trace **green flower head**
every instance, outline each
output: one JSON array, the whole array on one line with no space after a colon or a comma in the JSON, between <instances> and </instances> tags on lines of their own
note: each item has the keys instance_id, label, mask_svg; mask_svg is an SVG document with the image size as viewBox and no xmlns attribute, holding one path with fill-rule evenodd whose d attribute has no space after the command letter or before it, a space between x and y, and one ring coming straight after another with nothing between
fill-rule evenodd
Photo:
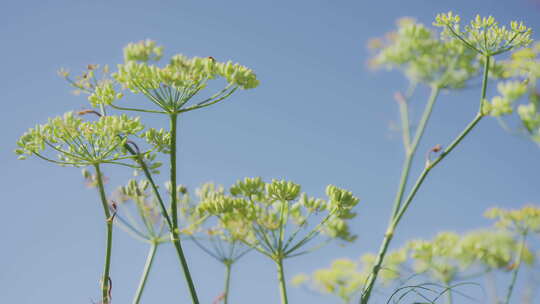
<instances>
[{"instance_id":1,"label":"green flower head","mask_svg":"<svg viewBox=\"0 0 540 304\"><path fill-rule=\"evenodd\" d=\"M261 178L246 178L233 185L229 190L230 194L219 192L204 196L198 208L201 213L218 217L223 226L234 236L250 246L270 256L280 254L284 257L292 256L296 251L318 235L322 233L331 239L335 238L347 241L353 241L356 237L349 232L348 220L354 218L355 214L350 210L360 201L348 191L330 185L327 190L328 200L311 198L302 192L299 185L289 181L281 180L274 180L265 183ZM317 214L323 219L309 229L310 218ZM299 238L302 231L307 231L303 238Z\"/></svg>"},{"instance_id":2,"label":"green flower head","mask_svg":"<svg viewBox=\"0 0 540 304\"><path fill-rule=\"evenodd\" d=\"M386 38L373 40L370 47L376 52L371 62L374 67L382 66L392 69L400 69L412 83L418 82L445 88L460 88L465 86L468 80L475 76L478 72L478 64L475 52L469 49L459 42L447 39L442 39L432 30L410 18L403 18L398 21L398 29L386 35Z\"/></svg>"},{"instance_id":3,"label":"green flower head","mask_svg":"<svg viewBox=\"0 0 540 304\"><path fill-rule=\"evenodd\" d=\"M212 57L195 57L189 58L181 54L173 55L166 64L158 64L163 56L164 48L151 40L146 40L134 43L129 43L124 49L124 62L117 65L117 71L111 72L106 64L100 72L99 65L89 65L84 73L73 80L64 69L58 73L67 80L76 89L76 93L86 93L92 106L101 108L108 106L120 110L168 114L176 114L206 107L226 99L238 89L251 89L257 87L259 83L255 74L251 69L231 61L219 62ZM117 102L125 97L126 90L131 93L144 95L156 109L119 106ZM187 103L194 98L200 96L211 80L220 80L225 83L222 89L190 105Z\"/></svg>"},{"instance_id":4,"label":"green flower head","mask_svg":"<svg viewBox=\"0 0 540 304\"><path fill-rule=\"evenodd\" d=\"M459 16L451 12L444 14L438 14L434 25L443 28L443 36L457 39L464 43L466 46L480 54L487 56L492 56L512 50L527 46L532 42L531 37L532 30L524 25L522 22L512 21L509 26L499 26L498 22L491 16L487 17L482 17L478 15L462 30L460 22L461 20Z\"/></svg>"},{"instance_id":5,"label":"green flower head","mask_svg":"<svg viewBox=\"0 0 540 304\"><path fill-rule=\"evenodd\" d=\"M72 112L68 112L62 116L53 118L46 123L30 129L17 141L18 148L15 152L23 159L30 155L34 155L46 160L63 165L84 166L102 163L115 163L132 157L125 148L130 136L141 136L144 127L141 123L139 118L131 118L125 115L117 116L102 116L93 121L86 121ZM50 156L49 153L58 153L57 157Z\"/></svg>"},{"instance_id":6,"label":"green flower head","mask_svg":"<svg viewBox=\"0 0 540 304\"><path fill-rule=\"evenodd\" d=\"M520 233L525 233L529 232L540 233L540 208L532 205L528 205L520 209L509 210L500 208L491 208L485 212L484 216L488 218L497 220L496 225L501 228Z\"/></svg>"}]
</instances>

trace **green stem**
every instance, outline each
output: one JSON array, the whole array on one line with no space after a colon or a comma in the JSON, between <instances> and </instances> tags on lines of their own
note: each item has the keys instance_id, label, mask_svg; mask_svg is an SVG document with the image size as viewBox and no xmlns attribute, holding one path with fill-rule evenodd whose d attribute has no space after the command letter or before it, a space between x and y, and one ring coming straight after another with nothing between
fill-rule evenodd
<instances>
[{"instance_id":1,"label":"green stem","mask_svg":"<svg viewBox=\"0 0 540 304\"><path fill-rule=\"evenodd\" d=\"M283 259L278 257L275 261L277 266L278 276L280 291L281 304L288 304L287 292L286 287L286 283L284 273L283 263Z\"/></svg>"},{"instance_id":2,"label":"green stem","mask_svg":"<svg viewBox=\"0 0 540 304\"><path fill-rule=\"evenodd\" d=\"M480 121L483 117L483 115L479 113L460 134L448 147L438 158L431 163L428 163L420 175L403 205L399 211L396 215L393 222L393 228L395 228L407 210L417 193L421 186L432 169L448 155L474 128Z\"/></svg>"},{"instance_id":3,"label":"green stem","mask_svg":"<svg viewBox=\"0 0 540 304\"><path fill-rule=\"evenodd\" d=\"M430 171L458 146L461 141L470 133L483 117L482 105L486 95L490 60L490 56L485 56L484 69L480 103L478 114L475 117L466 127L451 143L446 150L441 153L439 157L432 162L428 162L414 185L405 201L399 208L395 209L384 237L371 273L362 293L360 301L361 304L367 304L371 296L372 291L390 243L393 238L395 229L404 215Z\"/></svg>"},{"instance_id":4,"label":"green stem","mask_svg":"<svg viewBox=\"0 0 540 304\"><path fill-rule=\"evenodd\" d=\"M422 138L426 128L428 122L430 118L432 113L433 107L438 96L440 90L438 86L432 86L431 93L425 108L419 124L416 130L412 143L410 142L405 146L406 150L406 156L403 167L397 193L395 198L393 210L392 217L395 217L401 205L402 200L407 184L409 178L410 170L413 161L419 144Z\"/></svg>"},{"instance_id":5,"label":"green stem","mask_svg":"<svg viewBox=\"0 0 540 304\"><path fill-rule=\"evenodd\" d=\"M513 270L512 275L511 282L508 288L508 290L504 304L508 304L510 303L510 299L513 292L514 287L517 280L518 273L521 265L522 261L523 252L525 247L527 235L527 231L526 231L522 233L522 239L519 250L518 251L518 255L517 259L515 263L515 267Z\"/></svg>"},{"instance_id":6,"label":"green stem","mask_svg":"<svg viewBox=\"0 0 540 304\"><path fill-rule=\"evenodd\" d=\"M452 292L451 288L447 283L446 287L447 291L446 289L447 304L452 304L453 302Z\"/></svg>"},{"instance_id":7,"label":"green stem","mask_svg":"<svg viewBox=\"0 0 540 304\"><path fill-rule=\"evenodd\" d=\"M102 304L109 304L111 299L109 294L111 286L110 285L110 275L109 277L111 260L112 244L113 222L111 216L109 207L105 193L102 173L101 173L99 164L95 164L96 176L98 183L98 188L105 216L107 234L106 232L106 244L105 261L101 287L102 291Z\"/></svg>"},{"instance_id":8,"label":"green stem","mask_svg":"<svg viewBox=\"0 0 540 304\"><path fill-rule=\"evenodd\" d=\"M147 257L144 267L142 275L134 298L132 303L134 304L138 304L139 303L144 290L149 273L152 266L157 249L159 243L152 241Z\"/></svg>"},{"instance_id":9,"label":"green stem","mask_svg":"<svg viewBox=\"0 0 540 304\"><path fill-rule=\"evenodd\" d=\"M227 261L224 263L226 268L225 279L225 284L223 294L223 304L228 304L229 293L230 285L231 270L232 264L230 261Z\"/></svg>"},{"instance_id":10,"label":"green stem","mask_svg":"<svg viewBox=\"0 0 540 304\"><path fill-rule=\"evenodd\" d=\"M134 159L140 166L145 176L150 183L152 188L153 192L157 199L160 207L162 216L164 217L170 230L172 230L172 223L160 193L156 184L152 177L152 175L146 164L139 153L127 144L123 146L133 155L138 156Z\"/></svg>"},{"instance_id":11,"label":"green stem","mask_svg":"<svg viewBox=\"0 0 540 304\"><path fill-rule=\"evenodd\" d=\"M170 114L170 121L171 142L170 153L170 173L171 195L171 216L172 220L171 239L181 263L182 268L190 293L193 304L198 304L199 302L195 288L184 253L181 244L179 237L178 221L177 192L176 190L177 186L176 167L177 145L176 141L177 137L177 114Z\"/></svg>"}]
</instances>

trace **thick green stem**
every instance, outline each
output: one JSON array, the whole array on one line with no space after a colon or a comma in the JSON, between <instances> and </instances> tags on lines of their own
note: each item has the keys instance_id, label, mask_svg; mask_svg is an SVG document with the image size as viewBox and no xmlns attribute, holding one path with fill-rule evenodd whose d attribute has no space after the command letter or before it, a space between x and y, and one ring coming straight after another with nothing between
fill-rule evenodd
<instances>
[{"instance_id":1,"label":"thick green stem","mask_svg":"<svg viewBox=\"0 0 540 304\"><path fill-rule=\"evenodd\" d=\"M459 144L474 128L484 116L482 106L486 94L489 70L490 56L485 56L484 69L480 103L478 114L475 117L466 127L436 159L432 162L428 162L412 188L406 199L399 208L395 208L380 248L374 265L368 280L363 290L360 301L361 304L367 304L371 296L372 291L385 256L397 226L405 213L431 170L456 148Z\"/></svg>"},{"instance_id":2,"label":"thick green stem","mask_svg":"<svg viewBox=\"0 0 540 304\"><path fill-rule=\"evenodd\" d=\"M288 304L287 292L286 287L286 282L284 274L283 261L283 259L278 257L275 261L277 266L278 277L280 292L281 304Z\"/></svg>"},{"instance_id":3,"label":"thick green stem","mask_svg":"<svg viewBox=\"0 0 540 304\"><path fill-rule=\"evenodd\" d=\"M170 114L170 121L171 142L170 153L170 173L171 195L171 218L172 220L171 239L181 263L182 268L190 293L193 304L198 304L199 302L195 288L184 253L181 244L179 237L178 220L177 193L176 161L177 147L176 141L177 137L177 114Z\"/></svg>"},{"instance_id":4,"label":"thick green stem","mask_svg":"<svg viewBox=\"0 0 540 304\"><path fill-rule=\"evenodd\" d=\"M109 207L105 193L102 173L101 173L99 164L95 164L96 176L98 183L98 188L104 212L106 225L106 245L105 260L104 269L103 273L101 286L102 292L102 304L109 304L111 299L110 298L111 284L109 272L110 272L112 245L113 219L111 216Z\"/></svg>"},{"instance_id":5,"label":"thick green stem","mask_svg":"<svg viewBox=\"0 0 540 304\"><path fill-rule=\"evenodd\" d=\"M144 267L142 275L132 303L134 304L138 304L144 291L144 290L149 273L152 266L157 249L158 245L158 243L153 241L150 247Z\"/></svg>"},{"instance_id":6,"label":"thick green stem","mask_svg":"<svg viewBox=\"0 0 540 304\"><path fill-rule=\"evenodd\" d=\"M515 263L515 268L513 269L511 281L507 292L506 298L504 304L509 304L510 303L510 299L513 292L514 287L516 283L518 274L522 261L523 252L526 245L527 232L523 232L525 233L522 233L522 240L519 248L518 253L517 259Z\"/></svg>"},{"instance_id":7,"label":"thick green stem","mask_svg":"<svg viewBox=\"0 0 540 304\"><path fill-rule=\"evenodd\" d=\"M223 304L228 304L229 292L230 286L230 282L232 263L229 261L228 261L224 263L226 268L225 278L225 282L223 294Z\"/></svg>"}]
</instances>

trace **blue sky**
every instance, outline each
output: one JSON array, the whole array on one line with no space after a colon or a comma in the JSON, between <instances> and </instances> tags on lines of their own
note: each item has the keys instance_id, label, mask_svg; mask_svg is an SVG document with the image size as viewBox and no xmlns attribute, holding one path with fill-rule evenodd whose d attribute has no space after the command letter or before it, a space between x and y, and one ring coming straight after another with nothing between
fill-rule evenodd
<instances>
[{"instance_id":1,"label":"blue sky","mask_svg":"<svg viewBox=\"0 0 540 304\"><path fill-rule=\"evenodd\" d=\"M73 96L65 82L55 75L60 66L76 72L90 63L119 63L124 44L150 37L166 47L166 55L178 53L240 62L256 71L262 84L257 89L238 92L228 102L189 114L181 119L179 180L191 189L208 180L227 185L246 176L289 179L301 184L306 192L321 196L329 183L348 188L361 198L353 228L360 238L346 247L331 245L302 259L289 260L286 270L290 278L297 272L311 272L338 257L355 257L378 248L397 184L403 153L399 134L390 127L398 122L393 94L408 85L398 72L370 71L365 64L369 57L366 47L367 40L391 30L397 17L410 16L430 25L436 13L452 10L468 19L477 13L494 16L502 22L520 19L534 29L540 30L540 5L531 0L433 1L424 0L394 1L117 1L3 1L0 5L0 34L3 39L0 99L5 106L0 123L2 137L0 185L4 196L0 224L3 243L0 252L0 303L90 303L98 300L98 281L101 271L104 231L100 206L95 191L84 187L79 169L58 167L38 160L18 161L12 152L16 140L26 129L54 115L88 106L84 97ZM416 237L430 237L440 230L465 231L490 224L480 216L488 206L517 207L540 200L538 148L534 143L504 132L493 119L487 119L432 173L403 221L394 244ZM442 92L420 151L426 151L435 144L447 144L473 117L477 107L478 87L456 92ZM278 296L273 265L256 254L249 254L234 274L231 303L277 303ZM129 303L147 251L145 246L116 229L113 259L114 303ZM171 248L163 245L142 303L187 303L187 292ZM220 292L223 274L220 266L188 242L186 248L203 303L210 303ZM331 303L330 299L291 287L291 302ZM112 178L107 190L112 190L129 172L113 168L105 169ZM416 106L426 101L427 91L421 89L414 97ZM166 125L150 116L147 123L155 128ZM413 176L422 168L416 166Z\"/></svg>"}]
</instances>

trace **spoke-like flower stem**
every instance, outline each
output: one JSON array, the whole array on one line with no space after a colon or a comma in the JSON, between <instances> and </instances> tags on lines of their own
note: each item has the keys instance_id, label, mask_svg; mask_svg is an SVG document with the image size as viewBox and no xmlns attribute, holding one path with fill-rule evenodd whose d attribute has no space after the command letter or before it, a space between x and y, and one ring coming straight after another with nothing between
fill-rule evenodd
<instances>
[{"instance_id":1,"label":"spoke-like flower stem","mask_svg":"<svg viewBox=\"0 0 540 304\"><path fill-rule=\"evenodd\" d=\"M113 219L111 216L109 207L105 193L103 181L103 177L101 172L99 164L95 164L96 176L98 183L98 188L104 212L105 216L106 228L107 231L106 236L106 248L104 269L102 279L101 285L102 293L102 304L109 304L110 302L111 281L109 277L111 260L112 244L113 223Z\"/></svg>"},{"instance_id":2,"label":"spoke-like flower stem","mask_svg":"<svg viewBox=\"0 0 540 304\"><path fill-rule=\"evenodd\" d=\"M287 292L286 287L286 280L284 275L283 260L282 258L276 258L275 262L277 267L279 285L280 289L280 292L281 304L288 304Z\"/></svg>"},{"instance_id":3,"label":"spoke-like flower stem","mask_svg":"<svg viewBox=\"0 0 540 304\"><path fill-rule=\"evenodd\" d=\"M171 239L176 250L178 256L180 260L183 272L188 285L193 304L198 304L199 302L195 288L188 266L181 244L179 237L178 220L177 193L176 160L177 146L176 142L177 136L177 114L170 114L170 121L171 142L170 153L170 173L171 195L171 218L172 222Z\"/></svg>"},{"instance_id":4,"label":"spoke-like flower stem","mask_svg":"<svg viewBox=\"0 0 540 304\"><path fill-rule=\"evenodd\" d=\"M159 243L152 241L147 257L144 267L142 275L132 303L134 304L138 304L139 303L145 287L150 270L153 264L154 259Z\"/></svg>"}]
</instances>

